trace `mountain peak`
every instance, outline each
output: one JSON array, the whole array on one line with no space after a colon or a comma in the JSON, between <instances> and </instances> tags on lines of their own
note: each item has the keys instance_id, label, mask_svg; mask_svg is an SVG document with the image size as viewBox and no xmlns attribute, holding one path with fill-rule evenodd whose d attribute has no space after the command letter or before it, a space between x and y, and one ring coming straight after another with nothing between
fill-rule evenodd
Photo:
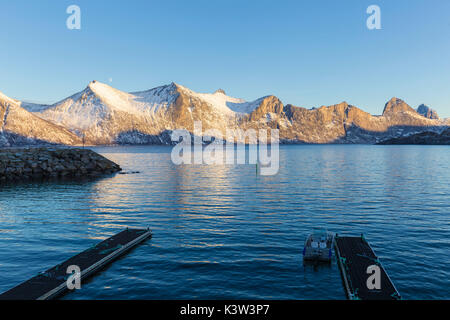
<instances>
[{"instance_id":1,"label":"mountain peak","mask_svg":"<svg viewBox=\"0 0 450 320\"><path fill-rule=\"evenodd\" d=\"M126 105L130 99L130 95L127 93L112 87L104 83L94 80L93 80L84 91L83 93L92 94L104 102L114 107L121 109L128 109Z\"/></svg>"},{"instance_id":2,"label":"mountain peak","mask_svg":"<svg viewBox=\"0 0 450 320\"><path fill-rule=\"evenodd\" d=\"M339 103L335 106L341 106L345 108L351 107L350 106L347 101L343 101Z\"/></svg>"},{"instance_id":3,"label":"mountain peak","mask_svg":"<svg viewBox=\"0 0 450 320\"><path fill-rule=\"evenodd\" d=\"M386 103L396 104L394 105L405 103L404 100L401 99L397 97L393 97Z\"/></svg>"},{"instance_id":4,"label":"mountain peak","mask_svg":"<svg viewBox=\"0 0 450 320\"><path fill-rule=\"evenodd\" d=\"M97 90L99 90L107 88L115 90L112 87L104 83L100 82L96 80L94 80L90 82L87 87L88 88L95 92Z\"/></svg>"},{"instance_id":5,"label":"mountain peak","mask_svg":"<svg viewBox=\"0 0 450 320\"><path fill-rule=\"evenodd\" d=\"M400 112L414 112L416 111L412 108L405 102L403 100L396 97L393 97L387 102L383 111L383 115L395 113Z\"/></svg>"},{"instance_id":6,"label":"mountain peak","mask_svg":"<svg viewBox=\"0 0 450 320\"><path fill-rule=\"evenodd\" d=\"M0 102L9 103L15 104L19 102L18 101L7 96L1 92L0 93Z\"/></svg>"},{"instance_id":7,"label":"mountain peak","mask_svg":"<svg viewBox=\"0 0 450 320\"><path fill-rule=\"evenodd\" d=\"M221 94L226 95L226 92L222 89L218 88L220 89L218 89L213 93L216 94Z\"/></svg>"},{"instance_id":8,"label":"mountain peak","mask_svg":"<svg viewBox=\"0 0 450 320\"><path fill-rule=\"evenodd\" d=\"M176 83L172 81L168 86L168 87L175 88L179 87L180 86Z\"/></svg>"},{"instance_id":9,"label":"mountain peak","mask_svg":"<svg viewBox=\"0 0 450 320\"><path fill-rule=\"evenodd\" d=\"M418 113L423 116L430 119L439 119L437 112L424 104L421 104L417 109L417 113Z\"/></svg>"}]
</instances>

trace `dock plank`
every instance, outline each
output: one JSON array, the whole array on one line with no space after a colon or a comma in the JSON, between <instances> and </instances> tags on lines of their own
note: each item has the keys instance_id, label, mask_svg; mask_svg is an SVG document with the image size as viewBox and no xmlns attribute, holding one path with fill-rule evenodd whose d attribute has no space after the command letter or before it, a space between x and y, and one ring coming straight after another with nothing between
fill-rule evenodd
<instances>
[{"instance_id":1,"label":"dock plank","mask_svg":"<svg viewBox=\"0 0 450 320\"><path fill-rule=\"evenodd\" d=\"M352 300L397 300L401 298L398 292L378 258L364 237L343 237L337 236L335 240L335 249L347 297ZM372 265L377 265L380 269L380 277L381 289L369 289L367 285L367 279L371 276L367 272L367 268Z\"/></svg>"},{"instance_id":2,"label":"dock plank","mask_svg":"<svg viewBox=\"0 0 450 320\"><path fill-rule=\"evenodd\" d=\"M53 299L69 291L66 284L69 274L67 274L67 268L72 265L78 266L81 271L81 281L92 275L99 270L140 243L153 235L149 229L126 229L115 235L80 253L36 276L24 282L0 295L0 300L44 300Z\"/></svg>"}]
</instances>

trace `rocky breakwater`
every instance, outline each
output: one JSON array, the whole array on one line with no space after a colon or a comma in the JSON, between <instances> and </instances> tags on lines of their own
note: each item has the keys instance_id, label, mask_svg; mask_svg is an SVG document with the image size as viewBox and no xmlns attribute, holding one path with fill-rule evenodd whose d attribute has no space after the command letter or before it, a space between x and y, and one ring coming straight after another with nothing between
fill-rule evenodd
<instances>
[{"instance_id":1,"label":"rocky breakwater","mask_svg":"<svg viewBox=\"0 0 450 320\"><path fill-rule=\"evenodd\" d=\"M28 148L24 149L0 149L0 181L23 180L31 179L54 178L63 177L67 178L72 177L92 177L115 173L121 170L120 166L104 157L89 149L69 148Z\"/></svg>"}]
</instances>

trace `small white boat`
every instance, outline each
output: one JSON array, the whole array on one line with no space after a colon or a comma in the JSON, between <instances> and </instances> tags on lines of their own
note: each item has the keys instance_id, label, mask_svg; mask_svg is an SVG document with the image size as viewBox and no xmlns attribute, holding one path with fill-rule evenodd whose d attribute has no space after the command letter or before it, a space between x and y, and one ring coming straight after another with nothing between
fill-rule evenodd
<instances>
[{"instance_id":1,"label":"small white boat","mask_svg":"<svg viewBox=\"0 0 450 320\"><path fill-rule=\"evenodd\" d=\"M309 235L305 242L303 253L303 259L306 261L329 262L331 261L334 242L334 233L329 232L325 229L315 228L312 234Z\"/></svg>"}]
</instances>

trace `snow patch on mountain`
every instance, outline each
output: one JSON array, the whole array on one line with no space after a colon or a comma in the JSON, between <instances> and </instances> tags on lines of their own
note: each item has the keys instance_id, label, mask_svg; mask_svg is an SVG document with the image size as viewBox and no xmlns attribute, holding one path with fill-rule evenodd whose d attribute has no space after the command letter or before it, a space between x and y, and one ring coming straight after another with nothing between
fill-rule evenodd
<instances>
[{"instance_id":1,"label":"snow patch on mountain","mask_svg":"<svg viewBox=\"0 0 450 320\"><path fill-rule=\"evenodd\" d=\"M236 103L232 102L228 102L227 105L233 112L238 113L245 114L249 114L255 110L262 102L266 97L261 98L251 102L246 102L244 101Z\"/></svg>"},{"instance_id":2,"label":"snow patch on mountain","mask_svg":"<svg viewBox=\"0 0 450 320\"><path fill-rule=\"evenodd\" d=\"M92 126L98 125L102 120L106 118L110 110L92 90L88 86L86 89L44 110L36 112L38 115L45 119L72 129L85 130Z\"/></svg>"},{"instance_id":3,"label":"snow patch on mountain","mask_svg":"<svg viewBox=\"0 0 450 320\"><path fill-rule=\"evenodd\" d=\"M162 107L166 107L176 99L170 96L169 92L172 92L168 86L153 89L148 91L131 94L116 89L97 81L93 81L82 91L51 106L44 106L24 104L24 108L40 116L45 119L67 127L76 132L95 127L111 118L115 112L122 112L140 117L144 114L152 114Z\"/></svg>"},{"instance_id":4,"label":"snow patch on mountain","mask_svg":"<svg viewBox=\"0 0 450 320\"><path fill-rule=\"evenodd\" d=\"M42 112L51 107L51 105L42 104L38 104L29 102L20 102L20 106L26 110L33 113L38 112Z\"/></svg>"},{"instance_id":5,"label":"snow patch on mountain","mask_svg":"<svg viewBox=\"0 0 450 320\"><path fill-rule=\"evenodd\" d=\"M203 101L207 103L213 107L217 111L226 115L234 115L235 113L248 114L258 107L261 102L263 98L256 100L252 102L246 102L244 99L236 98L226 95L224 91L220 89L211 94L212 93L198 93L180 85L177 85L183 92L193 97Z\"/></svg>"},{"instance_id":6,"label":"snow patch on mountain","mask_svg":"<svg viewBox=\"0 0 450 320\"><path fill-rule=\"evenodd\" d=\"M27 102L25 102L13 99L5 95L1 92L0 93L0 101L24 108L26 111L33 112L39 112L44 110L50 107L49 105L39 104Z\"/></svg>"},{"instance_id":7,"label":"snow patch on mountain","mask_svg":"<svg viewBox=\"0 0 450 320\"><path fill-rule=\"evenodd\" d=\"M158 87L145 91L131 93L128 95L132 98L132 102L135 110L149 114L153 114L157 113L160 109L166 109L175 102L178 96L176 85L173 82L172 84Z\"/></svg>"},{"instance_id":8,"label":"snow patch on mountain","mask_svg":"<svg viewBox=\"0 0 450 320\"><path fill-rule=\"evenodd\" d=\"M0 102L11 103L9 104L19 105L19 101L18 101L14 99L10 98L2 93L1 91L0 94Z\"/></svg>"},{"instance_id":9,"label":"snow patch on mountain","mask_svg":"<svg viewBox=\"0 0 450 320\"><path fill-rule=\"evenodd\" d=\"M93 81L87 86L92 92L95 100L91 101L99 101L101 104L106 105L115 109L130 113L134 113L136 111L133 107L133 97L129 94L116 89L104 84L97 81Z\"/></svg>"},{"instance_id":10,"label":"snow patch on mountain","mask_svg":"<svg viewBox=\"0 0 450 320\"><path fill-rule=\"evenodd\" d=\"M153 114L162 108L166 108L175 101L177 96L174 84L164 86L141 92L129 93L124 92L97 81L92 81L89 87L101 101L104 104L114 109L133 114L138 115L142 113Z\"/></svg>"}]
</instances>

